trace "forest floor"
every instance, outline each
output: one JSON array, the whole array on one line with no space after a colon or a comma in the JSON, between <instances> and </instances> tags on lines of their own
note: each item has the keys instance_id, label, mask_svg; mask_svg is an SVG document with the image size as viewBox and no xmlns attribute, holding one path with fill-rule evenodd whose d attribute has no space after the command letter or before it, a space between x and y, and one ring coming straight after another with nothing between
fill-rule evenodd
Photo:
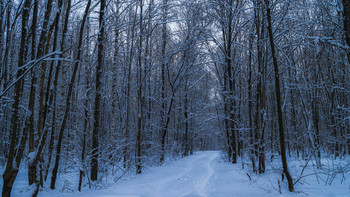
<instances>
[{"instance_id":1,"label":"forest floor","mask_svg":"<svg viewBox=\"0 0 350 197\"><path fill-rule=\"evenodd\" d=\"M57 196L112 197L232 197L257 196L261 197L268 196L313 196L321 197L326 196L333 197L350 196L350 174L337 171L334 166L343 166L341 170L346 171L349 161L345 161L345 166L338 163L332 167L333 171L325 170L316 172L312 165L304 170L303 175L307 175L295 185L296 192L288 193L286 181L281 181L279 172L280 168L276 158L276 165L268 165L266 173L262 175L258 175L252 172L247 163L244 170L240 164L233 165L223 160L223 156L217 151L205 151L203 152L198 152L191 156L176 161L167 163L162 166L148 168L143 174L130 177L126 179L103 184L103 186L97 189L91 189L83 188L82 193L75 190L60 189L63 187L71 187L72 181L66 176L59 177L61 184L54 190L45 189L39 192L39 196L48 196L52 197ZM13 196L25 196L29 195L28 189L25 189L27 184L24 173L23 176L19 176L15 183ZM295 180L299 177L303 167L303 163L299 161L291 161L289 167L292 175ZM71 180L78 178L71 176Z\"/></svg>"}]
</instances>

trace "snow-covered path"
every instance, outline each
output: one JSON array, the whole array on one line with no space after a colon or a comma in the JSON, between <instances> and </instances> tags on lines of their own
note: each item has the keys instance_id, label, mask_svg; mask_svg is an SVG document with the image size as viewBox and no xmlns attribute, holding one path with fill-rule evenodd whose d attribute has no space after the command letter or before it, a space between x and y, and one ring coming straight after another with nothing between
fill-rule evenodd
<instances>
[{"instance_id":1,"label":"snow-covered path","mask_svg":"<svg viewBox=\"0 0 350 197\"><path fill-rule=\"evenodd\" d=\"M205 152L199 152L194 155L160 167L154 167L150 172L137 176L133 179L125 181L118 182L110 186L106 189L87 191L73 194L72 196L121 197L220 197L249 196L263 196L258 188L252 189L252 185L249 184L248 177L245 175L234 171L231 164L221 162L220 156L220 152L212 151L207 151Z\"/></svg>"},{"instance_id":2,"label":"snow-covered path","mask_svg":"<svg viewBox=\"0 0 350 197\"><path fill-rule=\"evenodd\" d=\"M282 195L278 191L278 180L280 180L280 176L276 170L268 170L265 174L259 175L252 174L249 168L243 169L239 163L234 165L223 161L219 151L203 151L171 163L167 163L162 166L145 169L143 174L135 176L127 180L121 180L115 183L111 181L104 181L103 188L95 189L88 189L85 187L81 193L76 190L77 186L78 174L70 173L60 177L56 190L51 190L46 186L43 190L39 192L39 197L112 197L256 197L273 197L290 196L341 197L350 196L350 177L339 177L334 180L332 185L325 185L318 181L327 179L327 175L318 174L317 176L309 176L296 186L296 192L288 192L286 183L282 181ZM27 197L31 196L27 184L27 171L23 170L20 174L14 186L13 196ZM303 166L297 161L290 161L290 170L294 177L297 177ZM311 174L314 172L311 166L307 173ZM247 173L250 173L252 180L249 180ZM277 168L280 160L276 160Z\"/></svg>"}]
</instances>

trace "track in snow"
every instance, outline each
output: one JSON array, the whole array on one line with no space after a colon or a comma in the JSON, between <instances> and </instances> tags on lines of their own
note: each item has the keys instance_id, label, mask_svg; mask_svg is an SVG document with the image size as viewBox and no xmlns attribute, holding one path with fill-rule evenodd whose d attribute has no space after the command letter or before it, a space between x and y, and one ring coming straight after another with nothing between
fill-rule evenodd
<instances>
[{"instance_id":1,"label":"track in snow","mask_svg":"<svg viewBox=\"0 0 350 197\"><path fill-rule=\"evenodd\" d=\"M162 166L149 168L144 174L138 175L129 180L125 180L114 183L105 181L103 185L104 189L90 189L84 188L82 192L76 191L79 175L72 173L59 177L59 185L56 190L51 190L45 187L44 190L39 192L39 197L73 197L77 196L84 197L250 197L254 196L265 197L269 197L274 196L279 197L284 196L288 197L303 196L331 197L335 196L344 197L348 197L350 189L350 180L348 176L342 177L337 177L332 185L319 184L317 179L326 180L327 175L309 176L305 178L303 184L296 185L296 192L291 193L287 191L287 185L286 181L281 183L282 189L282 196L277 189L278 180L280 180L280 174L271 168L264 175L257 175L251 174L251 182L248 178L246 172L250 172L249 168L243 170L239 164L234 165L223 161L218 151L205 151L203 152L198 152L193 155ZM22 170L16 180L12 196L29 197L31 189L27 185L27 171ZM296 178L304 166L298 161L289 161L290 170ZM314 168L311 166L305 173L314 173ZM277 159L274 164L278 168L280 162ZM0 178L0 186L2 185ZM75 189L69 190L71 188Z\"/></svg>"},{"instance_id":2,"label":"track in snow","mask_svg":"<svg viewBox=\"0 0 350 197\"><path fill-rule=\"evenodd\" d=\"M219 152L202 152L189 157L182 159L171 164L153 168L151 172L138 176L135 179L118 183L107 191L95 191L98 192L95 196L108 197L112 196L119 197L206 197L208 185L214 171L212 166L215 159L219 156Z\"/></svg>"},{"instance_id":3,"label":"track in snow","mask_svg":"<svg viewBox=\"0 0 350 197\"><path fill-rule=\"evenodd\" d=\"M261 191L257 188L252 189L247 176L241 172L238 166L235 167L229 163L222 162L220 156L220 152L216 151L207 151L203 152L199 152L193 155L163 166L158 167L154 167L148 172L144 174L136 176L134 179L118 182L110 186L106 189L96 190L87 190L80 193L70 194L63 194L60 196L82 196L87 197L91 196L98 197L224 197L247 196L262 196ZM41 192L38 196L44 196L50 193Z\"/></svg>"}]
</instances>

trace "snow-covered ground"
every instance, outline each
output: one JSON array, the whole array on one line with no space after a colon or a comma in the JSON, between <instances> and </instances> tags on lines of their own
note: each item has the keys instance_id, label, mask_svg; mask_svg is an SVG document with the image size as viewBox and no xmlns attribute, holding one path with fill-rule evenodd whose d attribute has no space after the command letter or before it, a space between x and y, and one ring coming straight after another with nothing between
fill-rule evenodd
<instances>
[{"instance_id":1,"label":"snow-covered ground","mask_svg":"<svg viewBox=\"0 0 350 197\"><path fill-rule=\"evenodd\" d=\"M84 188L82 192L75 191L62 191L63 179L69 177L61 177L61 184L57 186L56 190L45 189L39 192L39 196L58 196L105 197L232 197L257 196L261 197L268 196L296 196L335 197L350 196L350 178L349 174L338 174L333 180L331 185L327 184L326 179L333 178L325 173L318 173L317 177L311 167L306 169L303 174L313 174L304 178L295 185L296 192L288 193L286 182L281 182L281 195L279 191L278 180L280 180L280 176L277 172L278 166L268 165L266 174L260 175L253 174L246 164L244 170L240 164L233 165L223 161L220 152L214 151L197 152L193 155L165 165L148 169L145 173L126 180L120 180L115 183L106 183L101 189L90 189ZM25 196L30 195L26 189L27 182L24 174L16 179L13 196ZM293 161L290 164L290 170L294 180L299 176L303 166L301 162ZM75 176L71 179L78 179Z\"/></svg>"}]
</instances>

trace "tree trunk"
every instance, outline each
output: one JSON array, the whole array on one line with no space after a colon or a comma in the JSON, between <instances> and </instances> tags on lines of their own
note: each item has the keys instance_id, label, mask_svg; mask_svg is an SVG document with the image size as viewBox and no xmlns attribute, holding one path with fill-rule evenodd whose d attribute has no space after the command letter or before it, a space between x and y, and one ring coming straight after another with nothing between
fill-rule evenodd
<instances>
[{"instance_id":1,"label":"tree trunk","mask_svg":"<svg viewBox=\"0 0 350 197\"><path fill-rule=\"evenodd\" d=\"M233 49L234 29L234 25L233 21L234 17L234 11L238 6L238 2L236 2L236 6L234 6L235 0L229 0L228 2L224 1L220 6L221 9L225 18L221 19L228 22L223 23L221 27L223 39L223 51L225 65L224 66L224 83L226 88L224 93L225 101L225 116L226 129L227 141L229 160L233 163L237 163L237 148L236 143L237 139L237 134L235 117L236 99L234 98L235 94L235 88L236 84L235 77L235 72L233 68L233 54Z\"/></svg>"},{"instance_id":2,"label":"tree trunk","mask_svg":"<svg viewBox=\"0 0 350 197\"><path fill-rule=\"evenodd\" d=\"M47 134L44 135L47 135L49 131L48 132L49 128L45 127L46 123L47 116L50 112L54 97L54 92L53 94L51 83L54 67L54 62L51 62L49 70L49 74L48 79L45 95L45 99L43 112L42 117L42 132ZM60 18L62 11L63 0L59 0L58 3L58 9L56 14L54 26L55 30L54 35L53 47L52 51L56 51L57 50L58 36L60 22ZM47 162L45 166L44 180L46 181L49 168L52 156L54 131L51 126L51 132L49 146L49 157ZM49 47L50 39L47 39L46 52L47 54L49 50ZM54 84L53 85L56 90L57 82L57 81L54 80ZM64 39L64 35L62 35L63 40ZM49 30L49 36L51 33L50 32ZM56 76L55 74L55 78L56 80ZM55 120L54 117L53 120Z\"/></svg>"},{"instance_id":3,"label":"tree trunk","mask_svg":"<svg viewBox=\"0 0 350 197\"><path fill-rule=\"evenodd\" d=\"M184 143L184 156L188 156L189 154L190 149L189 146L189 127L188 106L188 94L187 89L188 83L186 82L185 94L184 103L184 110L185 126Z\"/></svg>"},{"instance_id":4,"label":"tree trunk","mask_svg":"<svg viewBox=\"0 0 350 197\"><path fill-rule=\"evenodd\" d=\"M78 191L80 192L82 188L82 185L83 179L85 175L86 165L85 167L86 159L87 137L90 131L89 122L90 117L88 116L90 115L89 110L89 103L91 103L90 95L91 87L91 78L89 62L87 60L85 63L85 87L86 95L85 99L84 116L83 140L81 156L80 158L81 162L80 170L79 175ZM92 47L90 45L90 25L89 16L87 19L86 32L87 32L86 39L86 47L88 48Z\"/></svg>"},{"instance_id":5,"label":"tree trunk","mask_svg":"<svg viewBox=\"0 0 350 197\"><path fill-rule=\"evenodd\" d=\"M249 128L249 135L250 141L249 139L250 145L250 155L252 164L253 172L257 171L256 170L255 161L254 146L255 142L254 137L253 118L253 107L252 88L253 84L252 83L252 52L253 48L252 44L253 40L253 34L251 34L249 41L249 55L248 74L248 116Z\"/></svg>"},{"instance_id":6,"label":"tree trunk","mask_svg":"<svg viewBox=\"0 0 350 197\"><path fill-rule=\"evenodd\" d=\"M0 1L0 38L0 89L2 89L4 76L5 76L5 67L7 66L2 64L4 58L3 56L3 52L4 48L6 51L6 47L4 44L4 34L5 30L6 30L4 26L4 22L6 21L6 16L5 14L6 10L6 6L9 6L9 2L6 2L6 4L4 0L2 1Z\"/></svg>"},{"instance_id":7,"label":"tree trunk","mask_svg":"<svg viewBox=\"0 0 350 197\"><path fill-rule=\"evenodd\" d=\"M40 139L37 144L37 148L35 151L35 157L31 159L28 165L28 171L32 172L33 177L29 178L30 181L35 181L30 183L31 184L35 183L36 188L33 194L33 196L37 196L39 189L40 185L43 186L42 167L42 159L41 155L45 145L48 133L48 131L43 129L44 128L39 128L39 122L38 124L38 134L40 138ZM52 33L54 28L55 28L54 50L55 52L58 33L58 22L60 15L60 8L57 13L54 21L50 28L46 38L45 53L49 52L49 45L51 38ZM45 79L46 62L43 62L42 65L43 72L41 80L44 81ZM40 91L41 93L40 97L44 95L43 88L44 90L44 83L41 84L42 91L41 89ZM48 87L49 88L52 73L53 65L50 72ZM47 110L47 106L46 104L45 111L45 116L46 114ZM59 7L63 4L60 0ZM39 177L37 171L37 170L40 170ZM46 93L47 98L48 96L49 90ZM45 122L45 117L44 118L43 125ZM44 102L47 104L47 102L49 101ZM39 113L41 113L40 110ZM39 165L40 162L40 167Z\"/></svg>"},{"instance_id":8,"label":"tree trunk","mask_svg":"<svg viewBox=\"0 0 350 197\"><path fill-rule=\"evenodd\" d=\"M100 122L100 118L102 91L102 73L104 45L105 22L104 16L105 12L106 2L105 0L101 0L100 3L99 25L98 44L98 54L97 58L96 77L96 95L95 99L94 120L93 129L92 150L91 173L91 179L92 181L96 181L98 176L98 158L99 144Z\"/></svg>"},{"instance_id":9,"label":"tree trunk","mask_svg":"<svg viewBox=\"0 0 350 197\"><path fill-rule=\"evenodd\" d=\"M30 134L30 148L33 148L33 154L38 155L34 148L38 148L39 141L35 142L34 139L35 132L34 129L34 106L36 90L36 86L37 78L35 73L33 70L33 75L32 79L30 95L29 108L31 110L31 114L28 120L28 127ZM50 39L47 36L47 29L52 6L52 0L48 0L45 13L43 25L42 30L40 37L38 46L37 55L35 55L35 50L32 51L32 57L40 58L44 55L44 51L46 39ZM29 186L37 182L37 161L31 160L28 166L28 174ZM34 21L37 17L38 2L34 2L33 29L32 31L35 31L36 27L34 27L36 24L36 20ZM37 136L41 137L41 128L38 128ZM46 68L42 68L43 76L46 71ZM36 37L32 37L32 42L35 42ZM43 67L47 64L42 62ZM39 121L41 117L39 110ZM35 33L32 32L32 35L35 36ZM32 195L36 196L37 192ZM39 92L42 93L44 92ZM40 153L39 156L40 158Z\"/></svg>"},{"instance_id":10,"label":"tree trunk","mask_svg":"<svg viewBox=\"0 0 350 197\"><path fill-rule=\"evenodd\" d=\"M139 174L142 172L142 158L141 160L142 154L142 132L143 112L143 86L142 65L142 54L143 34L143 1L141 0L140 3L140 25L139 23L140 31L139 41L138 62L138 91L138 116L137 121L138 119L137 128L136 151L136 173Z\"/></svg>"},{"instance_id":11,"label":"tree trunk","mask_svg":"<svg viewBox=\"0 0 350 197\"><path fill-rule=\"evenodd\" d=\"M342 0L343 8L343 19L345 34L345 40L348 46L350 46L350 1L348 0ZM349 48L347 54L348 58L348 61L350 61L350 55Z\"/></svg>"},{"instance_id":12,"label":"tree trunk","mask_svg":"<svg viewBox=\"0 0 350 197\"><path fill-rule=\"evenodd\" d=\"M0 36L0 62L1 62L3 58L2 54L3 56L2 50L3 52L3 37L4 33L3 29L3 25L5 14L5 1L0 1L0 29L1 27ZM1 80L2 72L2 66L0 66L0 78Z\"/></svg>"},{"instance_id":13,"label":"tree trunk","mask_svg":"<svg viewBox=\"0 0 350 197\"><path fill-rule=\"evenodd\" d=\"M123 167L128 169L129 165L129 150L128 146L129 146L128 142L130 133L129 122L131 105L130 101L131 81L131 75L133 59L134 45L135 34L136 20L133 20L134 21L131 29L131 44L130 46L128 41L127 48L130 51L128 60L127 79L127 85L125 93L125 111L126 111L124 124L125 124L124 142L123 159ZM136 16L137 12L136 11L132 17L132 8L131 6L130 11L129 19L132 20L131 18L136 18ZM130 32L128 31L127 36L128 34L128 39L129 41L129 36Z\"/></svg>"},{"instance_id":14,"label":"tree trunk","mask_svg":"<svg viewBox=\"0 0 350 197\"><path fill-rule=\"evenodd\" d=\"M161 74L161 148L160 163L163 163L165 156L165 141L167 134L167 128L165 128L166 120L167 119L166 114L166 101L165 97L166 97L165 77L165 73L166 59L165 55L166 55L167 35L167 0L163 0L163 4L162 23L163 23L162 28L162 49L161 53L162 57Z\"/></svg>"},{"instance_id":15,"label":"tree trunk","mask_svg":"<svg viewBox=\"0 0 350 197\"><path fill-rule=\"evenodd\" d=\"M270 44L273 61L275 81L275 90L277 103L278 123L279 127L280 143L282 162L283 168L283 172L285 175L287 179L288 183L288 188L290 192L294 191L294 187L292 178L289 172L287 163L285 145L284 132L282 114L282 105L281 101L280 84L279 74L278 63L276 55L273 33L272 26L271 16L271 12L269 2L269 0L265 0L266 6L266 11L268 23L268 28Z\"/></svg>"},{"instance_id":16,"label":"tree trunk","mask_svg":"<svg viewBox=\"0 0 350 197\"><path fill-rule=\"evenodd\" d=\"M91 0L89 0L85 9L80 29L78 45L78 49L77 56L72 75L69 85L69 87L66 99L66 106L62 122L60 128L58 141L56 149L56 155L55 164L52 173L50 189L55 189L55 186L57 175L58 170L61 151L61 147L63 138L63 135L70 110L71 100L72 93L79 64L81 57L82 46L82 42L84 30L85 23L91 3ZM68 6L67 10L70 10L71 4L71 0L68 1ZM65 22L69 21L67 20L69 15L69 14L67 11ZM65 26L68 25L66 22Z\"/></svg>"},{"instance_id":17,"label":"tree trunk","mask_svg":"<svg viewBox=\"0 0 350 197\"><path fill-rule=\"evenodd\" d=\"M81 156L81 165L82 165L80 169L79 176L79 180L78 189L79 193L81 191L82 183L83 178L85 174L84 172L85 172L83 168L84 166L85 157L86 151L86 139L88 131L87 132L88 124L88 118L89 120L88 114L89 116L88 109L88 102L89 100L87 96L85 103L85 115L84 119L83 140L83 145ZM89 86L90 86L88 74L88 69L86 69L86 85L87 95L89 95Z\"/></svg>"},{"instance_id":18,"label":"tree trunk","mask_svg":"<svg viewBox=\"0 0 350 197\"><path fill-rule=\"evenodd\" d=\"M34 135L35 137L34 128L34 110L35 96L37 79L35 71L33 69L32 74L31 84L28 109L31 113L26 122L26 125L24 129L27 129L29 133L29 153L34 152L35 148ZM31 32L32 40L31 54L31 58L33 61L36 57L36 52L35 54L36 48L36 29L37 23L38 5L38 1L36 0L34 2L33 11L33 15ZM28 164L28 181L30 185L34 183L36 175L35 174L35 170L30 169L30 167Z\"/></svg>"},{"instance_id":19,"label":"tree trunk","mask_svg":"<svg viewBox=\"0 0 350 197\"><path fill-rule=\"evenodd\" d=\"M20 103L20 99L22 95L23 78L15 84L15 91L14 102L12 106L13 113L12 120L12 126L10 146L9 155L7 159L7 164L3 176L3 180L2 197L10 197L13 184L18 174L19 168L25 147L27 139L27 134L25 129L23 131L19 146L17 146L18 139L20 135L18 135L20 128L19 129L20 123L19 113ZM20 47L19 55L18 60L18 68L24 65L27 51L26 52L27 47L25 47L26 43L28 27L28 21L30 10L31 0L26 0L24 3L22 14L21 39L20 43L22 47ZM23 69L19 69L17 73L17 79L23 74Z\"/></svg>"}]
</instances>

